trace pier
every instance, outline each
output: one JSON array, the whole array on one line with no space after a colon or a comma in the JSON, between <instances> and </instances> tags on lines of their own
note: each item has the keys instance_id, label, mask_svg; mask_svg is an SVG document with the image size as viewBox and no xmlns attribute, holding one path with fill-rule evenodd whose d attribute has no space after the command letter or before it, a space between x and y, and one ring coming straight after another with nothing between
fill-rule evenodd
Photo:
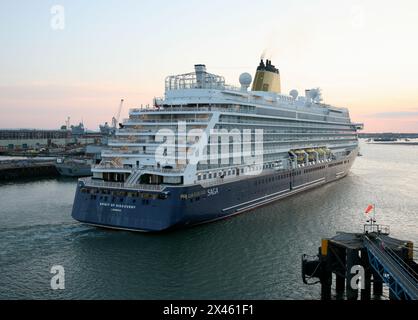
<instances>
[{"instance_id":1,"label":"pier","mask_svg":"<svg viewBox=\"0 0 418 320\"><path fill-rule=\"evenodd\" d=\"M335 279L335 285L336 299L358 300L360 294L360 300L370 300L372 295L378 299L382 296L384 284L389 290L389 299L394 300L418 300L418 265L414 260L414 252L413 243L409 241L396 239L389 236L389 227L371 223L364 225L364 233L352 233L338 232L335 237L322 239L317 256L302 255L302 273L303 283L311 285L321 283L321 300L330 300L332 291L333 279Z\"/></svg>"},{"instance_id":2,"label":"pier","mask_svg":"<svg viewBox=\"0 0 418 320\"><path fill-rule=\"evenodd\" d=\"M18 160L4 161L0 162L0 181L7 181L22 178L41 177L52 176L56 176L59 174L55 166L55 160L41 160L29 159L27 160Z\"/></svg>"}]
</instances>

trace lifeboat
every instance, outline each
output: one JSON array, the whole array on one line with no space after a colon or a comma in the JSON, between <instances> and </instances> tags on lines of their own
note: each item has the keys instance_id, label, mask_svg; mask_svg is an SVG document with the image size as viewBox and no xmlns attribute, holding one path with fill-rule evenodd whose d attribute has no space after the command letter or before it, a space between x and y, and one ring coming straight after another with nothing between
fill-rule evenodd
<instances>
[{"instance_id":1,"label":"lifeboat","mask_svg":"<svg viewBox=\"0 0 418 320\"><path fill-rule=\"evenodd\" d=\"M306 149L308 150L304 150L308 153L308 157L309 161L315 161L316 159L316 150L314 149Z\"/></svg>"},{"instance_id":2,"label":"lifeboat","mask_svg":"<svg viewBox=\"0 0 418 320\"><path fill-rule=\"evenodd\" d=\"M294 150L293 153L297 155L297 161L300 162L304 162L305 160L306 154L304 150Z\"/></svg>"}]
</instances>

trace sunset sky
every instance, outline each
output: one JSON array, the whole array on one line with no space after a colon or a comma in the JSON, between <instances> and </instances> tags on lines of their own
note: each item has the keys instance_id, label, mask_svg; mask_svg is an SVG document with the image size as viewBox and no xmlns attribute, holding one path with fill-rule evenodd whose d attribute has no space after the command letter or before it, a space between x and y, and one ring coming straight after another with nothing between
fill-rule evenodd
<instances>
[{"instance_id":1,"label":"sunset sky","mask_svg":"<svg viewBox=\"0 0 418 320\"><path fill-rule=\"evenodd\" d=\"M418 132L418 1L295 1L261 0L257 1L233 0L189 1L178 0L130 1L28 0L0 1L0 128L59 128L70 115L72 125L82 120L88 129L97 130L99 124L110 120L117 110L120 98L127 102L121 117L127 118L128 108L151 103L154 96L162 96L164 92L164 80L167 75L190 72L196 63L206 63L209 72L224 75L228 83L237 85L240 72L254 73L263 51L281 71L283 93L295 88L302 92L307 88L321 87L325 103L349 108L353 121L365 123L365 132L395 131L400 132ZM64 9L64 25L57 28L54 4Z\"/></svg>"}]
</instances>

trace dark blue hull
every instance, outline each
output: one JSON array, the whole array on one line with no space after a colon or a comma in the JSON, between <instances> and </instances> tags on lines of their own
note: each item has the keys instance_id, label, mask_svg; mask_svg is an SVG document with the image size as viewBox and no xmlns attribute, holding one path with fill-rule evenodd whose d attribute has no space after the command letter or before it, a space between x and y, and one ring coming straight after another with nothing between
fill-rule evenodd
<instances>
[{"instance_id":1,"label":"dark blue hull","mask_svg":"<svg viewBox=\"0 0 418 320\"><path fill-rule=\"evenodd\" d=\"M208 222L224 218L247 211L297 193L316 187L343 177L347 174L351 167L358 152L354 151L344 160L340 160L288 171L278 171L221 184L209 187L204 187L200 185L181 187L167 187L162 191L143 191L101 187L87 186L80 181L77 190L72 213L72 217L81 222L103 227L140 231L160 231Z\"/></svg>"}]
</instances>

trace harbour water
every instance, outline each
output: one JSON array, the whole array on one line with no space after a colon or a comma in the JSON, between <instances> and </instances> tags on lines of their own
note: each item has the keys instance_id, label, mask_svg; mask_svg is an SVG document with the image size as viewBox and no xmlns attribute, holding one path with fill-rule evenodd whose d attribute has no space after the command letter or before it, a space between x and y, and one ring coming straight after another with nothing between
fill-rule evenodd
<instances>
[{"instance_id":1,"label":"harbour water","mask_svg":"<svg viewBox=\"0 0 418 320\"><path fill-rule=\"evenodd\" d=\"M319 286L306 286L301 281L300 254L316 252L322 237L333 236L338 231L357 232L362 230L365 221L364 208L371 203L376 204L376 217L379 223L390 225L393 237L411 240L418 246L418 146L365 144L361 142L362 157L358 157L349 175L340 181L300 194L226 220L192 228L159 234L146 234L99 229L83 225L73 220L70 215L77 180L58 178L0 184L0 299L231 299L320 299ZM62 265L65 269L65 290L52 290L50 286L51 275L50 270L53 265Z\"/></svg>"}]
</instances>

